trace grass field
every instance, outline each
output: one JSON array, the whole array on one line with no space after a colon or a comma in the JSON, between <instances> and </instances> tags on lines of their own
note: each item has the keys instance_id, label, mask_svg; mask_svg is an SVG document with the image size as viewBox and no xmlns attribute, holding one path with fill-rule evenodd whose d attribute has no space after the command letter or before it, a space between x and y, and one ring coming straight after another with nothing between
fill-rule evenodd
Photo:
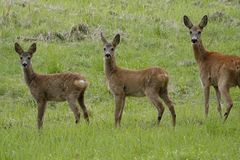
<instances>
[{"instance_id":1,"label":"grass field","mask_svg":"<svg viewBox=\"0 0 240 160\"><path fill-rule=\"evenodd\" d=\"M209 15L209 22L202 34L203 43L208 50L220 51L225 54L240 55L240 0L185 0L181 1L173 0L135 0L131 1L125 0L118 1L104 0L100 1L96 0L64 1L66 0L31 1L16 0L6 1L0 0L0 159L95 159L127 159L175 159L179 160L186 159L211 159L216 160L229 159L236 160L240 159L240 103L239 88L232 88L231 93L234 102L234 106L226 123L218 116L215 95L212 89L210 99L210 112L208 120L204 116L204 99L197 66L192 51L189 33L182 20L183 15L188 15L194 23L198 23L204 14ZM171 124L171 113L166 109L159 128L155 124L157 117L157 111L150 103L147 98L127 98L122 121L122 127L117 129L114 126L114 100L112 95L108 92L104 77L103 66L103 47L99 34L101 30L110 41L116 33L120 33L122 38L117 51L117 64L126 68L139 69L151 66L158 66L166 69L170 75L170 95L175 104L175 108L177 116L177 124L174 130ZM37 107L24 81L21 67L18 56L14 50L14 42L19 42L26 50L34 40L37 44L37 51L33 58L33 66L36 72L43 73L52 73L70 71L83 73L91 83L86 92L85 101L91 114L89 127L82 118L80 124L75 125L73 114L66 103L49 103L45 115L43 129L38 131L36 125ZM81 29L75 31L76 27Z\"/></svg>"}]
</instances>

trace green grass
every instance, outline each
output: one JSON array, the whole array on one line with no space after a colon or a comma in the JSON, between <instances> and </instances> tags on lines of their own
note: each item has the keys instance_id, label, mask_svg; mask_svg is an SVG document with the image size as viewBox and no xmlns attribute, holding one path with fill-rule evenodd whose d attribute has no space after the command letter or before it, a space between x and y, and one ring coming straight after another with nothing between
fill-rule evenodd
<instances>
[{"instance_id":1,"label":"green grass","mask_svg":"<svg viewBox=\"0 0 240 160\"><path fill-rule=\"evenodd\" d=\"M239 136L240 130L240 114L239 89L234 87L231 91L234 106L226 123L218 116L215 95L212 89L210 100L210 112L208 120L204 118L204 103L203 94L199 78L198 68L195 62L187 29L183 24L182 19L183 15L188 15L194 23L198 23L205 13L210 16L217 12L222 12L224 17L217 19L210 19L208 25L204 30L202 36L203 42L208 50L218 51L228 54L239 55L240 23L240 4L238 0L227 1L191 0L178 1L174 0L160 1L156 0L148 1L141 0L137 1L86 0L76 1L53 0L45 1L32 1L25 3L21 0L11 1L0 0L0 159L152 159L212 159L216 160L225 159L240 159L240 140ZM33 58L33 68L40 73L52 73L70 71L83 73L91 83L86 93L86 104L91 113L89 127L82 118L79 125L74 125L74 117L66 103L49 103L46 111L43 128L39 133L36 127L36 121L37 107L24 81L18 55L14 51L14 42L18 41L26 50L32 42L23 41L24 38L37 37L41 34L57 32L63 34L71 31L72 26L83 23L88 26L89 32L83 41L69 40L63 41L56 39L49 41L37 41L37 51ZM110 41L117 32L121 34L121 42L117 50L117 63L123 67L135 69L139 69L151 66L159 66L166 69L170 75L170 95L175 104L177 119L177 124L174 130L171 124L171 117L169 112L166 108L160 127L156 127L157 111L149 102L147 98L127 98L122 121L122 127L118 129L114 128L114 103L113 96L108 93L103 71L103 54L102 43L99 36L101 30Z\"/></svg>"}]
</instances>

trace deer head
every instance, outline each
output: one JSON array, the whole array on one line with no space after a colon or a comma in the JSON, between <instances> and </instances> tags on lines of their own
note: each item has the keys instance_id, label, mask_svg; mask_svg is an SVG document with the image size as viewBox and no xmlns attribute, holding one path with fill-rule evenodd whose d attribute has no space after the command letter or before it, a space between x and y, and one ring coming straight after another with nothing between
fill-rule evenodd
<instances>
[{"instance_id":1,"label":"deer head","mask_svg":"<svg viewBox=\"0 0 240 160\"><path fill-rule=\"evenodd\" d=\"M20 60L21 65L25 68L28 68L31 64L31 59L33 55L33 54L36 50L36 43L33 43L28 50L29 51L24 52L21 46L17 43L15 43L15 51L19 54Z\"/></svg>"},{"instance_id":2,"label":"deer head","mask_svg":"<svg viewBox=\"0 0 240 160\"><path fill-rule=\"evenodd\" d=\"M203 30L203 28L207 25L208 21L208 19L207 15L203 16L202 20L201 21L198 25L193 25L189 18L185 15L183 18L184 23L185 25L189 30L189 31L191 38L191 42L194 43L198 42L201 38L201 34Z\"/></svg>"},{"instance_id":3,"label":"deer head","mask_svg":"<svg viewBox=\"0 0 240 160\"><path fill-rule=\"evenodd\" d=\"M101 34L101 39L103 43L104 46L103 50L104 48L104 55L105 59L112 59L110 58L114 57L114 52L117 46L120 42L120 34L116 34L112 42L110 43L106 40L102 33Z\"/></svg>"}]
</instances>

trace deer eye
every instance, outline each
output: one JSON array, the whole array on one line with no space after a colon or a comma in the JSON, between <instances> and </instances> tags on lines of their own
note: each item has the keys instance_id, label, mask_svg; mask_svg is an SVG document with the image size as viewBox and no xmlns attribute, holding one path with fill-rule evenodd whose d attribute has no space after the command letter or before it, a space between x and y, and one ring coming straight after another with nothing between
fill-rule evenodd
<instances>
[{"instance_id":1,"label":"deer eye","mask_svg":"<svg viewBox=\"0 0 240 160\"><path fill-rule=\"evenodd\" d=\"M23 58L24 57L20 57L21 61Z\"/></svg>"},{"instance_id":2,"label":"deer eye","mask_svg":"<svg viewBox=\"0 0 240 160\"><path fill-rule=\"evenodd\" d=\"M201 34L201 31L198 31L198 34Z\"/></svg>"},{"instance_id":3,"label":"deer eye","mask_svg":"<svg viewBox=\"0 0 240 160\"><path fill-rule=\"evenodd\" d=\"M106 51L106 48L104 48L104 51Z\"/></svg>"},{"instance_id":4,"label":"deer eye","mask_svg":"<svg viewBox=\"0 0 240 160\"><path fill-rule=\"evenodd\" d=\"M192 31L188 32L191 34L192 34Z\"/></svg>"},{"instance_id":5,"label":"deer eye","mask_svg":"<svg viewBox=\"0 0 240 160\"><path fill-rule=\"evenodd\" d=\"M111 51L114 51L114 48L111 48Z\"/></svg>"},{"instance_id":6,"label":"deer eye","mask_svg":"<svg viewBox=\"0 0 240 160\"><path fill-rule=\"evenodd\" d=\"M30 57L28 57L28 60L30 60Z\"/></svg>"}]
</instances>

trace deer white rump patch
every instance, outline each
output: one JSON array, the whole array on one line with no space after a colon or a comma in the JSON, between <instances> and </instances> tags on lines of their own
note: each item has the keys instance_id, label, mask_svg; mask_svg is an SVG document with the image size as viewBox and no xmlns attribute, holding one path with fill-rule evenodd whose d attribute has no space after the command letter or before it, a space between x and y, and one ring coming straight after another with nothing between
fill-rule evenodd
<instances>
[{"instance_id":1,"label":"deer white rump patch","mask_svg":"<svg viewBox=\"0 0 240 160\"><path fill-rule=\"evenodd\" d=\"M76 80L74 81L74 85L75 85L81 88L84 88L88 86L88 82L84 80Z\"/></svg>"},{"instance_id":2,"label":"deer white rump patch","mask_svg":"<svg viewBox=\"0 0 240 160\"><path fill-rule=\"evenodd\" d=\"M158 75L158 79L160 80L164 80L168 78L168 75L165 73L163 74Z\"/></svg>"}]
</instances>

